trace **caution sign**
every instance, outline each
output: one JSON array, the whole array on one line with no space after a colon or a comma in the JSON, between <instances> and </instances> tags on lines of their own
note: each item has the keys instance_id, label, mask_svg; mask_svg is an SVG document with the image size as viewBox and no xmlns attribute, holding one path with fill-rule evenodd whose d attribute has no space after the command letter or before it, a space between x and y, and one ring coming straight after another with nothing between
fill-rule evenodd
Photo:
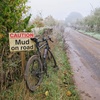
<instances>
[{"instance_id":1,"label":"caution sign","mask_svg":"<svg viewBox=\"0 0 100 100\"><path fill-rule=\"evenodd\" d=\"M30 40L32 39L29 38L34 38L34 33L31 33L21 32L19 33L9 33L9 38L10 50L11 52L16 51L25 51L34 50L34 42Z\"/></svg>"}]
</instances>

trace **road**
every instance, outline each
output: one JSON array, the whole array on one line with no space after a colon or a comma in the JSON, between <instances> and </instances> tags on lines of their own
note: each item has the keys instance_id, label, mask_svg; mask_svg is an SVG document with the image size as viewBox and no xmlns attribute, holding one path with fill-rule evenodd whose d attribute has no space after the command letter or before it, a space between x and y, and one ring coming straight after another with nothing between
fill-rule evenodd
<instances>
[{"instance_id":1,"label":"road","mask_svg":"<svg viewBox=\"0 0 100 100\"><path fill-rule=\"evenodd\" d=\"M72 69L74 73L74 80L78 91L79 91L81 98L81 100L100 100L100 41L85 35L74 30L70 28L66 28L65 31L64 36L65 40L65 44L67 48L68 46L67 53L69 57L69 60L72 67Z\"/></svg>"}]
</instances>

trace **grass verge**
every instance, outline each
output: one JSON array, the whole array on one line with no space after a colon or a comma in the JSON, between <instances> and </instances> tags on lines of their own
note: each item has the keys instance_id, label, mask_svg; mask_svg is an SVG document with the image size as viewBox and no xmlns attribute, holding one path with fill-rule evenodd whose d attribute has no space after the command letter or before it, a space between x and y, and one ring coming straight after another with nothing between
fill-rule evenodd
<instances>
[{"instance_id":1,"label":"grass verge","mask_svg":"<svg viewBox=\"0 0 100 100\"><path fill-rule=\"evenodd\" d=\"M68 58L67 59L66 54L64 50L63 42L62 41L56 42L55 41L55 46L52 50L57 62L58 67L59 65L59 70L54 72L52 68L48 68L49 77L48 77L44 75L44 77L43 81L36 91L33 93L30 92L26 87L24 80L20 82L15 82L15 84L8 89L5 89L7 90L1 92L0 95L0 100L79 100L79 96L76 90L73 79L73 74L71 70L70 63L69 65Z\"/></svg>"},{"instance_id":2,"label":"grass verge","mask_svg":"<svg viewBox=\"0 0 100 100\"><path fill-rule=\"evenodd\" d=\"M78 30L78 31L90 36L96 39L100 40L100 33L92 32L87 32L80 30Z\"/></svg>"}]
</instances>

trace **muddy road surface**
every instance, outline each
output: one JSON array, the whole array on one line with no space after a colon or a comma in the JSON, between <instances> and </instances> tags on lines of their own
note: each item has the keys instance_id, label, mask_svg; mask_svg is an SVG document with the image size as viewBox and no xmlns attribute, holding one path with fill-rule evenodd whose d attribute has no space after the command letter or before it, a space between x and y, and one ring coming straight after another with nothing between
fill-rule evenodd
<instances>
[{"instance_id":1,"label":"muddy road surface","mask_svg":"<svg viewBox=\"0 0 100 100\"><path fill-rule=\"evenodd\" d=\"M100 41L92 38L81 33L77 32L77 31L70 28L66 28L65 31L64 35L65 43L66 47L68 47L67 53L68 53L70 63L72 67L72 69L74 73L74 78L76 86L80 94L81 98L81 100L100 100Z\"/></svg>"}]
</instances>

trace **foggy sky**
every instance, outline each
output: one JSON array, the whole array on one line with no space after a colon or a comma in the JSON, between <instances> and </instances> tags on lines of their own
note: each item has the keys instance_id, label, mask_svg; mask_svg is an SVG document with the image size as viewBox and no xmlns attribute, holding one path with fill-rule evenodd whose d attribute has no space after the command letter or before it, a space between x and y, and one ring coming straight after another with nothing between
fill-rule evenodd
<instances>
[{"instance_id":1,"label":"foggy sky","mask_svg":"<svg viewBox=\"0 0 100 100\"><path fill-rule=\"evenodd\" d=\"M37 17L35 16L41 12L42 13L42 17L44 17L44 18L48 16L48 15L52 15L55 19L62 20L64 20L68 15L69 14L72 12L78 12L82 14L84 16L86 16L90 14L92 10L93 10L97 7L100 7L100 0L29 0L28 5L31 6L30 13L31 13L33 17Z\"/></svg>"}]
</instances>

